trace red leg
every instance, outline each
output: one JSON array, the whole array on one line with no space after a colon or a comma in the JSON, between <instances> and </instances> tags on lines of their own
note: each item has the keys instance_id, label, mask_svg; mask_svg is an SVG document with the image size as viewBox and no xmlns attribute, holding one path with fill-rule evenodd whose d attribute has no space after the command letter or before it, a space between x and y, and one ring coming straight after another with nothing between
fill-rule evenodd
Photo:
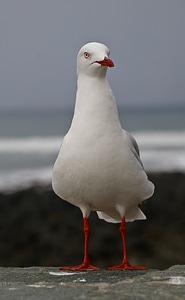
<instances>
[{"instance_id":1,"label":"red leg","mask_svg":"<svg viewBox=\"0 0 185 300\"><path fill-rule=\"evenodd\" d=\"M89 219L85 217L84 220L84 232L85 236L84 249L84 259L82 263L82 264L75 266L68 266L60 267L60 270L64 270L81 271L93 270L95 271L99 270L98 268L92 265L91 264L88 255L89 236L90 234L90 225L88 220Z\"/></svg>"},{"instance_id":2,"label":"red leg","mask_svg":"<svg viewBox=\"0 0 185 300\"><path fill-rule=\"evenodd\" d=\"M110 267L109 266L108 270L147 270L147 268L142 266L134 266L129 263L127 255L126 238L126 226L125 217L123 217L120 226L120 232L122 237L123 253L123 260L121 264L116 266Z\"/></svg>"}]
</instances>

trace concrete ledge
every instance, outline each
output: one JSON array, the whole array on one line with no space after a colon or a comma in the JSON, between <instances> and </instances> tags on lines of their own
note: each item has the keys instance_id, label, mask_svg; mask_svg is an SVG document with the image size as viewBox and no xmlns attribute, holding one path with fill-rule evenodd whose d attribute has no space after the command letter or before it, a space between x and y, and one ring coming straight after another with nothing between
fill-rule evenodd
<instances>
[{"instance_id":1,"label":"concrete ledge","mask_svg":"<svg viewBox=\"0 0 185 300\"><path fill-rule=\"evenodd\" d=\"M46 267L14 268L0 268L0 300L6 299L7 300L12 299L16 300L27 299L56 299L111 299L157 299L184 299L185 291L185 266L181 265L177 265L163 271L154 270L142 271L111 271L101 270L97 272L92 271L88 272L61 272L58 268Z\"/></svg>"}]
</instances>

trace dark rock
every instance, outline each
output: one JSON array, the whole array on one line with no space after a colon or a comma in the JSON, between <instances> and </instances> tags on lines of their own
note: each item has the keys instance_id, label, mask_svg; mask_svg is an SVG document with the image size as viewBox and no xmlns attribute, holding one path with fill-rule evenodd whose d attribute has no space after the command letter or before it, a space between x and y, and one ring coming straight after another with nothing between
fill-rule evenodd
<instances>
[{"instance_id":1,"label":"dark rock","mask_svg":"<svg viewBox=\"0 0 185 300\"><path fill-rule=\"evenodd\" d=\"M32 188L8 194L0 194L0 266L7 267L12 267L16 266L20 267L37 266L57 266L80 263L83 255L83 222L81 213L79 209L60 199L53 192L51 187L35 185ZM128 252L131 263L136 264L145 265L149 268L165 269L175 264L185 264L185 241L184 237L185 221L185 174L173 173L155 174L149 176L152 182L154 182L156 189L154 196L145 203L142 208L147 217L147 221L136 221L128 224L127 231ZM121 240L119 230L119 224L112 224L98 219L95 213L92 213L90 217L91 228L90 247L90 256L93 264L103 268L119 263L122 257Z\"/></svg>"}]
</instances>

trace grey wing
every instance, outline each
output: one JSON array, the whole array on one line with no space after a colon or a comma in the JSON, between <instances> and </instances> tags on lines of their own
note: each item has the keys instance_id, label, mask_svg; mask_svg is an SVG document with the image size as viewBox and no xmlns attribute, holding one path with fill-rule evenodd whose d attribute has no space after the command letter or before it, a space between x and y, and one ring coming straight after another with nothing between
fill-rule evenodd
<instances>
[{"instance_id":1,"label":"grey wing","mask_svg":"<svg viewBox=\"0 0 185 300\"><path fill-rule=\"evenodd\" d=\"M130 139L131 143L131 147L132 147L131 149L136 158L144 170L144 167L140 157L140 154L139 147L135 139L131 134L126 131L127 134L129 139Z\"/></svg>"}]
</instances>

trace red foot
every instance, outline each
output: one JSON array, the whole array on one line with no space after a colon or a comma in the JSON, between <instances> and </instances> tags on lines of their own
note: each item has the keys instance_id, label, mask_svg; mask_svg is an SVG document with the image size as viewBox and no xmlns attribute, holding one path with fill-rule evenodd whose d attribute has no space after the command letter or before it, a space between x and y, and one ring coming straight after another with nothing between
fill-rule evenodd
<instances>
[{"instance_id":1,"label":"red foot","mask_svg":"<svg viewBox=\"0 0 185 300\"><path fill-rule=\"evenodd\" d=\"M81 265L73 266L67 266L61 267L58 269L63 270L79 271L88 271L90 270L97 271L100 269L92 265L88 262L89 263L82 263Z\"/></svg>"},{"instance_id":2,"label":"red foot","mask_svg":"<svg viewBox=\"0 0 185 300\"><path fill-rule=\"evenodd\" d=\"M143 266L135 266L131 265L128 263L122 263L119 265L107 268L109 270L147 270L147 268Z\"/></svg>"},{"instance_id":3,"label":"red foot","mask_svg":"<svg viewBox=\"0 0 185 300\"><path fill-rule=\"evenodd\" d=\"M88 257L88 247L89 239L90 229L90 225L88 219L89 218L84 217L84 232L85 236L84 251L84 259L81 265L73 266L68 266L60 267L60 270L64 270L79 271L86 271L90 270L97 271L100 269L96 267L92 265L91 265L90 261Z\"/></svg>"}]
</instances>

